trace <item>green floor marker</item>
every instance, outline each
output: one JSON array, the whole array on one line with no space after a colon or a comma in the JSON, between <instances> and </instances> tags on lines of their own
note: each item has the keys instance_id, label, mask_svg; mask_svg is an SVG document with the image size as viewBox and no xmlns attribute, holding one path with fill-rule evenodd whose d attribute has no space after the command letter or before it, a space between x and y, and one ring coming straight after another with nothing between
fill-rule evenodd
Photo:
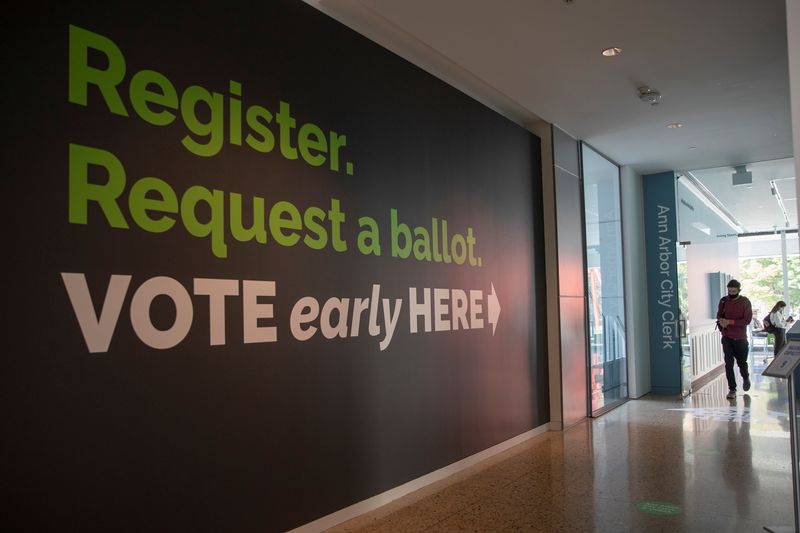
<instances>
[{"instance_id":1,"label":"green floor marker","mask_svg":"<svg viewBox=\"0 0 800 533\"><path fill-rule=\"evenodd\" d=\"M683 512L683 508L673 503L661 501L641 501L636 503L636 505L639 511L650 514L660 516L672 516L680 514Z\"/></svg>"},{"instance_id":2,"label":"green floor marker","mask_svg":"<svg viewBox=\"0 0 800 533\"><path fill-rule=\"evenodd\" d=\"M701 448L697 449L691 449L686 451L697 456L707 456L718 455L720 454L719 450L713 449L705 449Z\"/></svg>"}]
</instances>

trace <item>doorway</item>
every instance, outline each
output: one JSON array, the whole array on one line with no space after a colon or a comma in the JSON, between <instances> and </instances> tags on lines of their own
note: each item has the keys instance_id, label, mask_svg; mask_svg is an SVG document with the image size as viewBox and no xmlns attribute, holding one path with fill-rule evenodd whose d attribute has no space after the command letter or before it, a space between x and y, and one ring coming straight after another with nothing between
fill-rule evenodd
<instances>
[{"instance_id":1,"label":"doorway","mask_svg":"<svg viewBox=\"0 0 800 533\"><path fill-rule=\"evenodd\" d=\"M754 319L748 329L751 368L756 362L755 356L761 364L769 351L769 335L763 332L760 320L778 299L786 301L791 309L798 304L800 293L792 292L792 268L799 268L800 262L794 267L793 245L797 243L797 213L795 205L794 159L785 159L737 166L688 171L680 174L676 188L677 201L679 298L681 309L681 338L684 374L684 395L714 377L725 365L715 319L717 302L726 294L726 283L733 277L742 282L742 293L751 300Z\"/></svg>"}]
</instances>

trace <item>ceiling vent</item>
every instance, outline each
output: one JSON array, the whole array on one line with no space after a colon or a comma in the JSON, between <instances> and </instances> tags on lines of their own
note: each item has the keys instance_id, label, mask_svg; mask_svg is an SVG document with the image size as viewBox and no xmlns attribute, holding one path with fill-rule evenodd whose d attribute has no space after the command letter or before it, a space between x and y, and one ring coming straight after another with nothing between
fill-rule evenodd
<instances>
[{"instance_id":1,"label":"ceiling vent","mask_svg":"<svg viewBox=\"0 0 800 533\"><path fill-rule=\"evenodd\" d=\"M735 171L732 175L732 185L735 187L743 187L747 188L752 187L752 173L746 170L746 166L742 165L734 167Z\"/></svg>"},{"instance_id":2,"label":"ceiling vent","mask_svg":"<svg viewBox=\"0 0 800 533\"><path fill-rule=\"evenodd\" d=\"M658 91L647 86L643 86L638 88L638 94L641 101L648 103L653 106L658 105L661 99L661 93Z\"/></svg>"}]
</instances>

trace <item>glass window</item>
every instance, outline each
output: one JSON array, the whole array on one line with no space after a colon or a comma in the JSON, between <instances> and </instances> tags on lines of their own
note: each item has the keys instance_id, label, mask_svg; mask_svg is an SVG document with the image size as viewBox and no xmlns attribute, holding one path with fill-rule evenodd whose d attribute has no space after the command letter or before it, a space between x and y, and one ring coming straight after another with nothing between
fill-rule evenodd
<instances>
[{"instance_id":1,"label":"glass window","mask_svg":"<svg viewBox=\"0 0 800 533\"><path fill-rule=\"evenodd\" d=\"M589 353L589 381L592 414L628 397L625 314L619 167L586 145L582 145L587 270Z\"/></svg>"}]
</instances>

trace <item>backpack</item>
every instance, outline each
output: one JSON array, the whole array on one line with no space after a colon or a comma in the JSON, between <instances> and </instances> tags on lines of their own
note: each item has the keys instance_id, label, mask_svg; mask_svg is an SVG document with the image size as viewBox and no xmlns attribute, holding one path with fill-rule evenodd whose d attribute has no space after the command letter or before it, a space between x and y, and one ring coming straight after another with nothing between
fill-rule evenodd
<instances>
[{"instance_id":1,"label":"backpack","mask_svg":"<svg viewBox=\"0 0 800 533\"><path fill-rule=\"evenodd\" d=\"M764 331L768 333L775 333L776 329L774 325L773 325L770 320L770 316L768 313L768 315L764 317L762 321L763 327L763 331Z\"/></svg>"}]
</instances>

